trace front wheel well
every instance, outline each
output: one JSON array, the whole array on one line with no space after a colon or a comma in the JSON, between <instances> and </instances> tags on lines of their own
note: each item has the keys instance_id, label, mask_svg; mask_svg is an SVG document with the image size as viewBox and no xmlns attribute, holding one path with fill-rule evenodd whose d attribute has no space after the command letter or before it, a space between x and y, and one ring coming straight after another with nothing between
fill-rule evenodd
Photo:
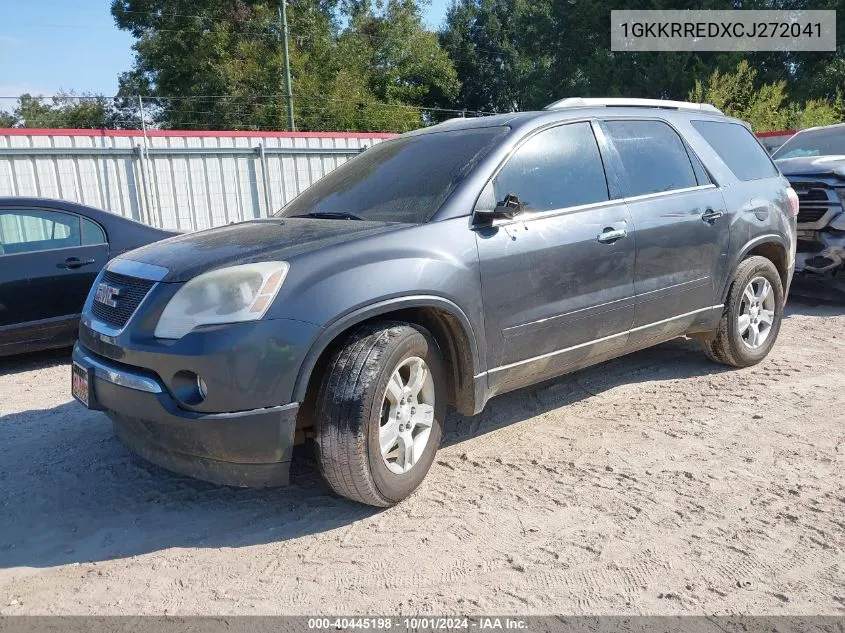
<instances>
[{"instance_id":1,"label":"front wheel well","mask_svg":"<svg viewBox=\"0 0 845 633\"><path fill-rule=\"evenodd\" d=\"M298 427L304 429L313 426L313 405L329 361L335 353L345 342L351 332L366 324L381 321L399 321L418 325L428 330L438 344L445 363L448 399L448 403L456 408L462 414L473 415L475 407L474 366L470 339L461 321L446 310L434 307L410 307L382 313L352 324L336 335L320 354L309 375L305 396L300 413Z\"/></svg>"}]
</instances>

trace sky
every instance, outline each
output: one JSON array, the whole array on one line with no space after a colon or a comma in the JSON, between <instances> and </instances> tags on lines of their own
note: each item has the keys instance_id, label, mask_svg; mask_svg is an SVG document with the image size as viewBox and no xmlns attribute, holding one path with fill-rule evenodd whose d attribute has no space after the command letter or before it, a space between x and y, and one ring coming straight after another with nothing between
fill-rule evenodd
<instances>
[{"instance_id":1,"label":"sky","mask_svg":"<svg viewBox=\"0 0 845 633\"><path fill-rule=\"evenodd\" d=\"M62 90L80 93L88 92L113 95L118 89L118 75L132 66L132 36L117 29L110 14L110 0L0 0L0 90L0 97L16 97L23 93L50 95ZM424 20L431 29L442 24L449 0L432 0L424 9ZM8 109L9 101L0 99L0 110Z\"/></svg>"}]
</instances>

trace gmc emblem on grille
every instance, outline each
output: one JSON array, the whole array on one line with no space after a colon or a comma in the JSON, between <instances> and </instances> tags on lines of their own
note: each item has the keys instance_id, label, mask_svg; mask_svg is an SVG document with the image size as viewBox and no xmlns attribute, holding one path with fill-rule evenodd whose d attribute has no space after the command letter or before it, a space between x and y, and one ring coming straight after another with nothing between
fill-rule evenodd
<instances>
[{"instance_id":1,"label":"gmc emblem on grille","mask_svg":"<svg viewBox=\"0 0 845 633\"><path fill-rule=\"evenodd\" d=\"M106 283L99 283L95 295L95 301L113 308L117 307L117 299L120 295L120 289L114 286L112 286Z\"/></svg>"}]
</instances>

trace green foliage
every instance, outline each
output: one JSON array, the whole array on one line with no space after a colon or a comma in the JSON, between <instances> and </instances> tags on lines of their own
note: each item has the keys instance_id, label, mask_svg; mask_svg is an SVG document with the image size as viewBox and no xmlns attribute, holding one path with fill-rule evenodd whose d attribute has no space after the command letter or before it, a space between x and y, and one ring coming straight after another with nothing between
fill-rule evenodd
<instances>
[{"instance_id":1,"label":"green foliage","mask_svg":"<svg viewBox=\"0 0 845 633\"><path fill-rule=\"evenodd\" d=\"M836 9L838 34L845 32L845 0L790 0L786 3L767 0L646 0L621 0L611 4L603 0L455 0L439 38L453 60L462 85L457 106L498 111L539 108L554 100L571 96L618 96L681 99L715 71L732 75L743 58L760 73L756 81L771 88L750 107L765 126L777 123L771 104L776 102L781 88L800 101L834 99L837 88L845 86L845 50L841 43L837 52L786 52L726 53L654 52L632 53L610 51L610 22L612 9L797 9Z\"/></svg>"},{"instance_id":2,"label":"green foliage","mask_svg":"<svg viewBox=\"0 0 845 633\"><path fill-rule=\"evenodd\" d=\"M542 41L542 35L536 28L547 23L548 4L545 0L535 3L524 0L458 0L447 12L446 27L440 34L440 42L452 57L461 82L458 105L473 111L510 111L534 108L548 102L550 72L550 57L534 43Z\"/></svg>"},{"instance_id":3,"label":"green foliage","mask_svg":"<svg viewBox=\"0 0 845 633\"><path fill-rule=\"evenodd\" d=\"M837 33L845 33L845 0L742 0L621 0L614 5L603 0L453 0L443 27L436 35L424 27L419 9L422 0L289 0L288 13L294 116L299 130L404 131L441 120L461 110L471 113L537 109L566 96L618 96L704 100L752 123L757 131L827 124L845 119L842 92L845 87L845 47L835 52L631 53L610 51L610 9L837 9ZM65 94L48 103L25 94L13 112L0 112L0 125L99 127L138 127L141 117L137 95L144 95L144 121L158 127L196 129L286 129L287 115L278 0L112 0L111 11L117 25L135 37L133 68L121 75L118 99L78 99Z\"/></svg>"},{"instance_id":4,"label":"green foliage","mask_svg":"<svg viewBox=\"0 0 845 633\"><path fill-rule=\"evenodd\" d=\"M838 91L832 102L827 100L819 99L812 99L807 101L801 109L796 103L789 109L787 127L791 129L802 129L810 127L829 125L845 121L845 105L841 91Z\"/></svg>"},{"instance_id":5,"label":"green foliage","mask_svg":"<svg viewBox=\"0 0 845 633\"><path fill-rule=\"evenodd\" d=\"M121 77L121 95L147 94L157 125L170 128L261 129L285 129L286 109L278 3L270 0L113 0L112 12L119 27L131 31L136 38L134 69ZM457 96L458 84L455 70L447 54L440 48L435 35L424 29L417 4L412 0L387 0L383 3L349 2L343 16L335 0L294 0L288 9L294 113L299 130L405 130L420 126L425 121L419 108L431 108L446 104ZM341 17L347 17L347 27L340 29Z\"/></svg>"},{"instance_id":6,"label":"green foliage","mask_svg":"<svg viewBox=\"0 0 845 633\"><path fill-rule=\"evenodd\" d=\"M122 113L112 99L102 96L87 94L78 96L70 92L55 95L48 101L41 97L28 94L21 95L13 112L0 112L0 127L55 128L109 129L123 127L136 127L136 122L122 119Z\"/></svg>"},{"instance_id":7,"label":"green foliage","mask_svg":"<svg viewBox=\"0 0 845 633\"><path fill-rule=\"evenodd\" d=\"M788 97L784 80L761 84L758 80L758 72L744 58L737 66L734 72L722 72L715 70L705 82L697 81L688 96L690 101L711 103L728 115L750 122L755 132L789 129L797 129L819 125L825 125L842 121L845 110L841 93L832 101L821 99L808 100L802 107L796 103L788 105Z\"/></svg>"},{"instance_id":8,"label":"green foliage","mask_svg":"<svg viewBox=\"0 0 845 633\"><path fill-rule=\"evenodd\" d=\"M693 79L706 74L714 67L731 59L734 55L680 53L619 53L610 50L610 9L636 8L640 9L731 8L730 0L685 1L681 0L652 0L646 4L636 0L613 4L596 0L457 0L449 11L439 39L454 61L461 83L460 104L471 109L506 111L541 108L550 102L568 96L612 96L680 98L691 88Z\"/></svg>"}]
</instances>

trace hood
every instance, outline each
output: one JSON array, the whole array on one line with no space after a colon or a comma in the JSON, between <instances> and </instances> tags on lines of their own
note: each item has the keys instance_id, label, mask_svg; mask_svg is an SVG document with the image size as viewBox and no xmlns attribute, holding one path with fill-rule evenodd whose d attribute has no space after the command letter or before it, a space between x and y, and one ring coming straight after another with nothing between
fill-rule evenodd
<instances>
[{"instance_id":1,"label":"hood","mask_svg":"<svg viewBox=\"0 0 845 633\"><path fill-rule=\"evenodd\" d=\"M264 261L287 260L301 253L323 248L377 234L389 232L408 226L401 223L329 219L289 218L271 218L229 225L199 232L180 235L127 252L120 258L167 268L169 272L163 282L182 282L208 271L226 266Z\"/></svg>"},{"instance_id":2,"label":"hood","mask_svg":"<svg viewBox=\"0 0 845 633\"><path fill-rule=\"evenodd\" d=\"M786 176L833 176L845 179L845 156L837 155L831 156L811 156L780 159L775 161L781 172Z\"/></svg>"},{"instance_id":3,"label":"hood","mask_svg":"<svg viewBox=\"0 0 845 633\"><path fill-rule=\"evenodd\" d=\"M186 232L179 230L159 229L143 225L143 231L131 233L125 230L116 240L112 234L109 236L114 238L110 241L111 257L117 257L130 251L147 245L157 241L184 234Z\"/></svg>"}]
</instances>

